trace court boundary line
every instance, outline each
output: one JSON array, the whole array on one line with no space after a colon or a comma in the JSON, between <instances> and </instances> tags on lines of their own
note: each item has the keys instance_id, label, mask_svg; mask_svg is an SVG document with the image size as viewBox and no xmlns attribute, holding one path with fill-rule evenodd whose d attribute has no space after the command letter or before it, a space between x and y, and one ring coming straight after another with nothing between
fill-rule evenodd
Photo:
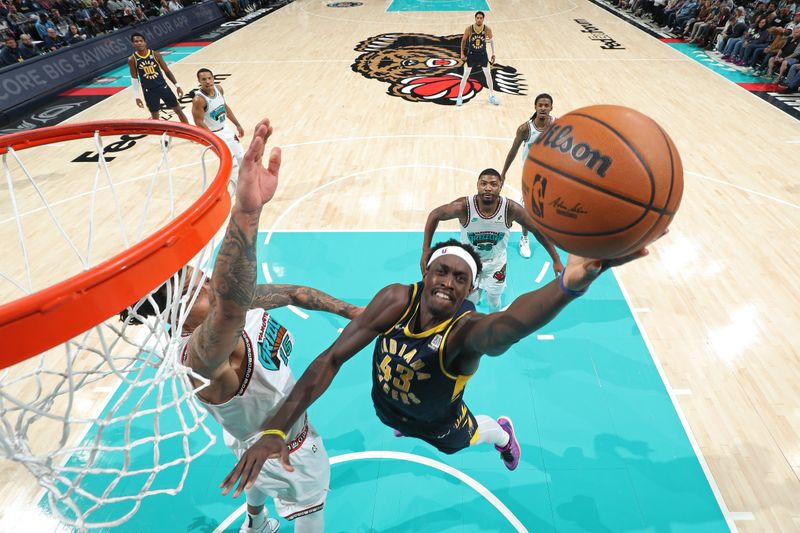
<instances>
[{"instance_id":1,"label":"court boundary line","mask_svg":"<svg viewBox=\"0 0 800 533\"><path fill-rule=\"evenodd\" d=\"M721 491L701 450L688 421L681 407L667 375L661 363L639 318L638 314L633 312L634 307L628 292L615 269L611 269L612 274L633 317L635 323L644 342L654 366L657 370L675 411L678 416L687 438L698 461L730 531L734 533L738 532L732 514L724 500Z\"/></svg>"},{"instance_id":2,"label":"court boundary line","mask_svg":"<svg viewBox=\"0 0 800 533\"><path fill-rule=\"evenodd\" d=\"M506 518L516 531L522 533L528 533L528 529L521 522L500 499L479 482L467 474L447 464L422 456L410 453L385 450L344 453L330 458L329 462L331 466L346 462L362 460L387 459L416 463L438 470L459 480L474 490L485 499ZM212 533L223 533L246 509L246 502L238 508L214 529Z\"/></svg>"},{"instance_id":3,"label":"court boundary line","mask_svg":"<svg viewBox=\"0 0 800 533\"><path fill-rule=\"evenodd\" d=\"M371 20L334 17L316 13L304 8L306 4L311 4L312 0L306 2L302 0L296 0L293 4L297 6L297 10L310 16L339 22L344 21L348 22L374 24L385 24L395 22L391 20ZM546 18L565 14L578 9L578 4L570 0L566 0L568 4L572 4L570 8L560 11L548 14L517 19L501 19L493 22L493 24L501 24L535 20L540 20ZM445 24L450 21L438 19L428 22L421 19L417 21L408 20L408 15L404 21L405 22L424 25L438 25ZM451 13L466 13L455 11ZM489 12L493 11L490 6ZM418 12L421 13L432 13L430 12ZM390 13L384 10L383 13Z\"/></svg>"}]
</instances>

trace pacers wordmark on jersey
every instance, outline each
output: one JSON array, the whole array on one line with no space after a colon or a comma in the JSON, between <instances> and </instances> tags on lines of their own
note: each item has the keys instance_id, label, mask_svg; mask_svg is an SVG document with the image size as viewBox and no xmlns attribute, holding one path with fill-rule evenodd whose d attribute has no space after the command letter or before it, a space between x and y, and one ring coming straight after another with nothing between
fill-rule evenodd
<instances>
[{"instance_id":1,"label":"pacers wordmark on jersey","mask_svg":"<svg viewBox=\"0 0 800 533\"><path fill-rule=\"evenodd\" d=\"M137 73L143 88L148 89L167 85L161 69L152 50L148 49L143 55L138 52L134 52L134 56L136 65Z\"/></svg>"}]
</instances>

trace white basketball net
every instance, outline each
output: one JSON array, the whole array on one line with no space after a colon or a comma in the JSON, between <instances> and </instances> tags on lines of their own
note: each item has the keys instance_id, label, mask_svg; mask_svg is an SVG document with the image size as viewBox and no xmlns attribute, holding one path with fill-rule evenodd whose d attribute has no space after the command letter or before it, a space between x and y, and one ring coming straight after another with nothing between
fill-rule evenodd
<instances>
[{"instance_id":1,"label":"white basketball net","mask_svg":"<svg viewBox=\"0 0 800 533\"><path fill-rule=\"evenodd\" d=\"M115 526L130 518L138 509L143 498L158 494L174 494L182 489L190 462L206 451L216 440L205 424L207 412L197 404L188 369L180 364L176 345L183 322L206 277L201 267L209 265L215 244L213 239L193 260L194 270L183 269L172 276L165 304L158 305L151 294L135 305L130 316L141 319L141 326L122 322L115 316L39 356L0 371L0 454L25 466L47 493L36 501L61 523L81 529ZM105 241L111 225L120 245L129 247L153 231L144 222L153 219L154 211L170 220L177 214L175 173L170 161L171 142L166 135L150 137L160 144L160 160L150 178L138 178L138 190L145 190L131 212L125 200L129 193L120 190L123 181L112 179L101 136L96 134L94 140L98 157L94 177L84 176L91 183L86 216L88 224L79 241L70 231L57 197L50 201L43 178L37 179L12 149L1 158L8 192L0 195L0 215L5 237L12 228L17 230L19 251L14 268L0 268L0 281L26 295L40 289L32 263L31 236L26 226L45 221L50 222L52 245L62 252L65 263L74 259L82 270L106 258L97 258L98 230L103 229ZM193 175L194 201L208 183L204 158L207 148L201 153L202 183L197 179L197 154L202 147L190 142L194 154ZM159 311L145 320L139 313L147 301ZM31 199L38 201L38 214L31 218ZM13 241L5 241L5 253L15 254ZM24 190L29 201L25 207L19 202ZM188 291L181 295L188 277Z\"/></svg>"}]
</instances>

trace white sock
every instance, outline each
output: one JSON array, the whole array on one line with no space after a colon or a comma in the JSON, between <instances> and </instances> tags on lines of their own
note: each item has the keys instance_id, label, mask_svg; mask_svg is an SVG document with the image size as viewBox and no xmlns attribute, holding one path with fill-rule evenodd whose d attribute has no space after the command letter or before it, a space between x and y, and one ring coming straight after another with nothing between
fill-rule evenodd
<instances>
[{"instance_id":1,"label":"white sock","mask_svg":"<svg viewBox=\"0 0 800 533\"><path fill-rule=\"evenodd\" d=\"M493 96L493 83L492 78L491 71L490 67L483 67L482 69L485 75L487 86L490 96Z\"/></svg>"},{"instance_id":2,"label":"white sock","mask_svg":"<svg viewBox=\"0 0 800 533\"><path fill-rule=\"evenodd\" d=\"M321 510L298 518L293 521L294 525L294 533L322 533L324 530L324 518L323 511Z\"/></svg>"},{"instance_id":3,"label":"white sock","mask_svg":"<svg viewBox=\"0 0 800 533\"><path fill-rule=\"evenodd\" d=\"M497 421L486 415L476 415L475 417L478 424L478 437L475 444L488 443L495 444L496 446L503 447L507 445L510 439L509 434L504 431Z\"/></svg>"},{"instance_id":4,"label":"white sock","mask_svg":"<svg viewBox=\"0 0 800 533\"><path fill-rule=\"evenodd\" d=\"M252 514L248 511L247 513L248 527L253 528L257 528L261 526L268 518L268 513L264 507L261 512L255 515Z\"/></svg>"},{"instance_id":5,"label":"white sock","mask_svg":"<svg viewBox=\"0 0 800 533\"><path fill-rule=\"evenodd\" d=\"M460 83L459 90L459 98L463 97L464 88L465 88L469 75L471 71L471 68L465 64L464 68L464 72Z\"/></svg>"}]
</instances>

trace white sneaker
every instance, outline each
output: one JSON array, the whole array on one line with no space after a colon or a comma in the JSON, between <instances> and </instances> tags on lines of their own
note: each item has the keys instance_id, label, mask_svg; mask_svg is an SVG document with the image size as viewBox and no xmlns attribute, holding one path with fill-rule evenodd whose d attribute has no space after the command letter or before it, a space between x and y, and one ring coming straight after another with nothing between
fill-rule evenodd
<instances>
[{"instance_id":1,"label":"white sneaker","mask_svg":"<svg viewBox=\"0 0 800 533\"><path fill-rule=\"evenodd\" d=\"M499 105L499 103L496 98L495 95L491 95L488 100L489 103L493 105Z\"/></svg>"},{"instance_id":2,"label":"white sneaker","mask_svg":"<svg viewBox=\"0 0 800 533\"><path fill-rule=\"evenodd\" d=\"M520 255L524 258L531 258L531 252L529 244L529 238L523 235L520 239L519 244L519 251Z\"/></svg>"},{"instance_id":3,"label":"white sneaker","mask_svg":"<svg viewBox=\"0 0 800 533\"><path fill-rule=\"evenodd\" d=\"M274 518L267 518L267 520L263 522L261 526L257 527L249 527L250 517L246 515L245 520L240 529L240 533L276 533L279 529L280 525L278 520Z\"/></svg>"}]
</instances>

